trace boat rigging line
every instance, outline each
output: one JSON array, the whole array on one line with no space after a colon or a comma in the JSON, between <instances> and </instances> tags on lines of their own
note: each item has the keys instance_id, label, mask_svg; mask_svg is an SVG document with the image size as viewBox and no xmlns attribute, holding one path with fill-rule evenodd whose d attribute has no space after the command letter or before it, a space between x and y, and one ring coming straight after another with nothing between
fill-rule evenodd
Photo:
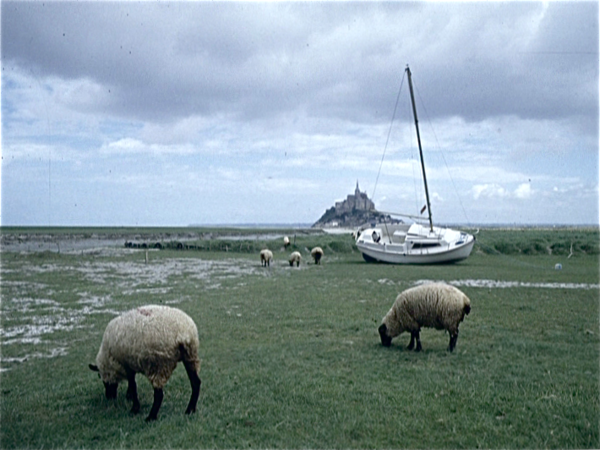
<instances>
[{"instance_id":1,"label":"boat rigging line","mask_svg":"<svg viewBox=\"0 0 600 450\"><path fill-rule=\"evenodd\" d=\"M405 71L403 74L397 96L394 109L387 136L385 145L377 175L371 198L374 200L377 186L385 156L389 142L392 129L395 118L404 81L405 77Z\"/></svg>"},{"instance_id":2,"label":"boat rigging line","mask_svg":"<svg viewBox=\"0 0 600 450\"><path fill-rule=\"evenodd\" d=\"M443 151L440 144L429 114L417 86L415 84L415 89L419 98L421 106L425 114L428 123L435 140L438 149L441 155L447 171L449 177L452 184L460 205L462 211L464 216L467 221L468 226L472 226L469 218L467 214L455 183L448 165Z\"/></svg>"}]
</instances>

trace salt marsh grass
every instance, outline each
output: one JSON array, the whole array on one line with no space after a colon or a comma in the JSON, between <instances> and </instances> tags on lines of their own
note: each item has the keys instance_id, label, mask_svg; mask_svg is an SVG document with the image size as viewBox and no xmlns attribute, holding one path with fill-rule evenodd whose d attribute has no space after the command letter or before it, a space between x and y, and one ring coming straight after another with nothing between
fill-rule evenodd
<instances>
[{"instance_id":1,"label":"salt marsh grass","mask_svg":"<svg viewBox=\"0 0 600 450\"><path fill-rule=\"evenodd\" d=\"M0 440L1 448L529 448L599 448L599 271L597 251L582 243L569 258L571 243L564 252L520 252L505 254L479 250L461 264L427 267L366 264L345 237L301 236L295 242L300 251L318 244L326 248L323 266L313 265L307 253L300 268L290 268L279 242L271 242L276 258L270 268L262 268L257 254L241 251L151 251L147 264L143 250L68 254L54 252L2 253ZM101 381L86 366L94 360L106 324L119 312L148 303L172 304L189 313L199 328L202 389L196 415L184 416L190 388L184 369L179 366L165 388L165 398L157 423L143 422L152 402L152 388L142 376L138 380L142 414L131 417L123 386L115 403L104 398ZM463 321L455 353L446 353L447 335L428 328L422 331L423 353L406 351L409 336L400 335L389 349L381 346L376 327L400 291L425 280L442 280L456 284L472 299L472 313ZM570 242L570 237L545 236L546 242ZM497 238L516 243L520 238L506 237ZM559 261L563 270L553 269Z\"/></svg>"}]
</instances>

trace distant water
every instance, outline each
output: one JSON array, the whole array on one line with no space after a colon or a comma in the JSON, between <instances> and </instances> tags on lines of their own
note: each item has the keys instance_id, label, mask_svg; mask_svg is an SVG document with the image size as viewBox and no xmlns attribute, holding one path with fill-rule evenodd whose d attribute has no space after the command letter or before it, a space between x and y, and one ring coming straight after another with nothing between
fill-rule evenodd
<instances>
[{"instance_id":1,"label":"distant water","mask_svg":"<svg viewBox=\"0 0 600 450\"><path fill-rule=\"evenodd\" d=\"M313 227L311 223L244 223L242 224L191 224L187 227L194 228L231 228L254 229L252 228L262 229L266 228L273 229L304 229Z\"/></svg>"}]
</instances>

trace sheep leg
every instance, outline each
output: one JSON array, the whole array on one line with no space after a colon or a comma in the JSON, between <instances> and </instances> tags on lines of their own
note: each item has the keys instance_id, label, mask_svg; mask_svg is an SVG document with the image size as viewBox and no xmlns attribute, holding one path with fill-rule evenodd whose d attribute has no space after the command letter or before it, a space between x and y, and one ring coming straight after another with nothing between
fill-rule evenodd
<instances>
[{"instance_id":1,"label":"sheep leg","mask_svg":"<svg viewBox=\"0 0 600 450\"><path fill-rule=\"evenodd\" d=\"M128 387L127 391L126 398L133 401L131 412L133 414L139 413L140 407L140 403L138 398L136 381L135 380L135 372L128 374Z\"/></svg>"},{"instance_id":2,"label":"sheep leg","mask_svg":"<svg viewBox=\"0 0 600 450\"><path fill-rule=\"evenodd\" d=\"M409 344L407 347L407 350L413 350L415 342L415 332L411 332L411 336Z\"/></svg>"},{"instance_id":3,"label":"sheep leg","mask_svg":"<svg viewBox=\"0 0 600 450\"><path fill-rule=\"evenodd\" d=\"M415 352L419 352L423 349L422 348L420 337L420 329L415 332L416 344Z\"/></svg>"},{"instance_id":4,"label":"sheep leg","mask_svg":"<svg viewBox=\"0 0 600 450\"><path fill-rule=\"evenodd\" d=\"M154 402L150 412L147 418L146 419L147 423L149 421L153 421L157 419L157 415L162 403L163 397L164 396L162 388L154 388Z\"/></svg>"},{"instance_id":5,"label":"sheep leg","mask_svg":"<svg viewBox=\"0 0 600 450\"><path fill-rule=\"evenodd\" d=\"M194 367L191 363L184 361L184 365L192 388L192 392L189 403L185 412L185 414L190 414L196 411L196 407L200 392L201 380L198 375Z\"/></svg>"},{"instance_id":6,"label":"sheep leg","mask_svg":"<svg viewBox=\"0 0 600 450\"><path fill-rule=\"evenodd\" d=\"M422 349L420 338L420 329L419 329L415 331L411 331L411 339L409 344L407 348L409 350L413 350L416 340L416 347L415 351L421 351Z\"/></svg>"},{"instance_id":7,"label":"sheep leg","mask_svg":"<svg viewBox=\"0 0 600 450\"><path fill-rule=\"evenodd\" d=\"M458 337L458 328L453 334L451 331L450 336L448 351L452 353L456 345Z\"/></svg>"}]
</instances>

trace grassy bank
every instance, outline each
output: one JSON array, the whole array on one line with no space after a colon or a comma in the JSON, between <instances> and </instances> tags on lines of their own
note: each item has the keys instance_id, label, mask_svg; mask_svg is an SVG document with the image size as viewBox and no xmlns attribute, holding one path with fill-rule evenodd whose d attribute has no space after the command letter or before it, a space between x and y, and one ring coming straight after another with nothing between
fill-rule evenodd
<instances>
[{"instance_id":1,"label":"grassy bank","mask_svg":"<svg viewBox=\"0 0 600 450\"><path fill-rule=\"evenodd\" d=\"M559 229L521 229L517 230L488 228L479 230L468 230L476 235L477 240L474 251L494 255L566 255L573 254L598 255L600 251L600 237L598 229L563 228ZM204 239L189 242L180 247L191 250L212 251L231 251L251 253L257 253L262 248L268 248L272 250L280 250L282 246L281 240L265 239L249 239L237 238L233 240L223 236L220 240ZM328 252L333 254L358 252L351 235L301 234L291 234L292 243L290 250L306 250L318 245ZM176 248L180 244L175 241L169 241L164 245L169 248Z\"/></svg>"},{"instance_id":2,"label":"grassy bank","mask_svg":"<svg viewBox=\"0 0 600 450\"><path fill-rule=\"evenodd\" d=\"M275 251L282 250L282 236L289 236L291 243L289 251L298 250L303 251L318 245L330 253L349 253L358 252L350 235L328 235L317 229L273 228L226 228L204 227L160 228L145 227L101 228L86 228L2 227L0 231L4 242L10 242L43 239L47 240L76 239L114 239L137 248L154 248L179 250L244 253L257 253L265 247ZM600 254L600 233L599 228L571 227L552 228L486 228L465 230L476 235L477 240L474 251L494 255L572 255L576 254L595 255Z\"/></svg>"},{"instance_id":3,"label":"grassy bank","mask_svg":"<svg viewBox=\"0 0 600 450\"><path fill-rule=\"evenodd\" d=\"M395 266L364 263L348 237L297 235L296 245L306 257L300 268L289 268L278 240L257 240L258 247L272 244L276 259L270 269L261 269L257 254L245 250L151 251L146 264L144 251L120 248L118 252L44 253L6 253L2 255L2 349L0 446L4 448L595 448L600 447L599 330L597 231L583 236L568 259L570 249L530 254L521 247L531 236L497 231L488 235L481 231L478 240L496 249L497 242L513 242L521 251L502 253L478 251L460 264L441 266ZM105 400L100 380L86 367L95 357L107 322L117 313L147 303L176 304L193 318L199 327L202 389L197 415L183 416L191 392L183 367L179 367L165 388L165 399L156 424L143 422L152 402L152 388L141 375L138 382L142 413L131 417L123 385L116 402ZM408 335L401 335L390 348L381 347L376 328L400 291L422 280L443 280L457 284L472 300L473 309L462 325L456 352L447 354L448 335L428 328L422 332L423 353L407 352ZM308 264L307 247L322 245L327 253L322 266ZM546 243L575 240L575 234L564 237L538 235ZM558 261L564 269L553 270Z\"/></svg>"},{"instance_id":4,"label":"grassy bank","mask_svg":"<svg viewBox=\"0 0 600 450\"><path fill-rule=\"evenodd\" d=\"M514 255L518 254L533 255L541 255L545 254L554 255L584 254L593 255L599 254L600 246L599 229L584 228L532 229L526 228L524 229L483 229L478 236L480 251L491 254L503 254Z\"/></svg>"}]
</instances>

